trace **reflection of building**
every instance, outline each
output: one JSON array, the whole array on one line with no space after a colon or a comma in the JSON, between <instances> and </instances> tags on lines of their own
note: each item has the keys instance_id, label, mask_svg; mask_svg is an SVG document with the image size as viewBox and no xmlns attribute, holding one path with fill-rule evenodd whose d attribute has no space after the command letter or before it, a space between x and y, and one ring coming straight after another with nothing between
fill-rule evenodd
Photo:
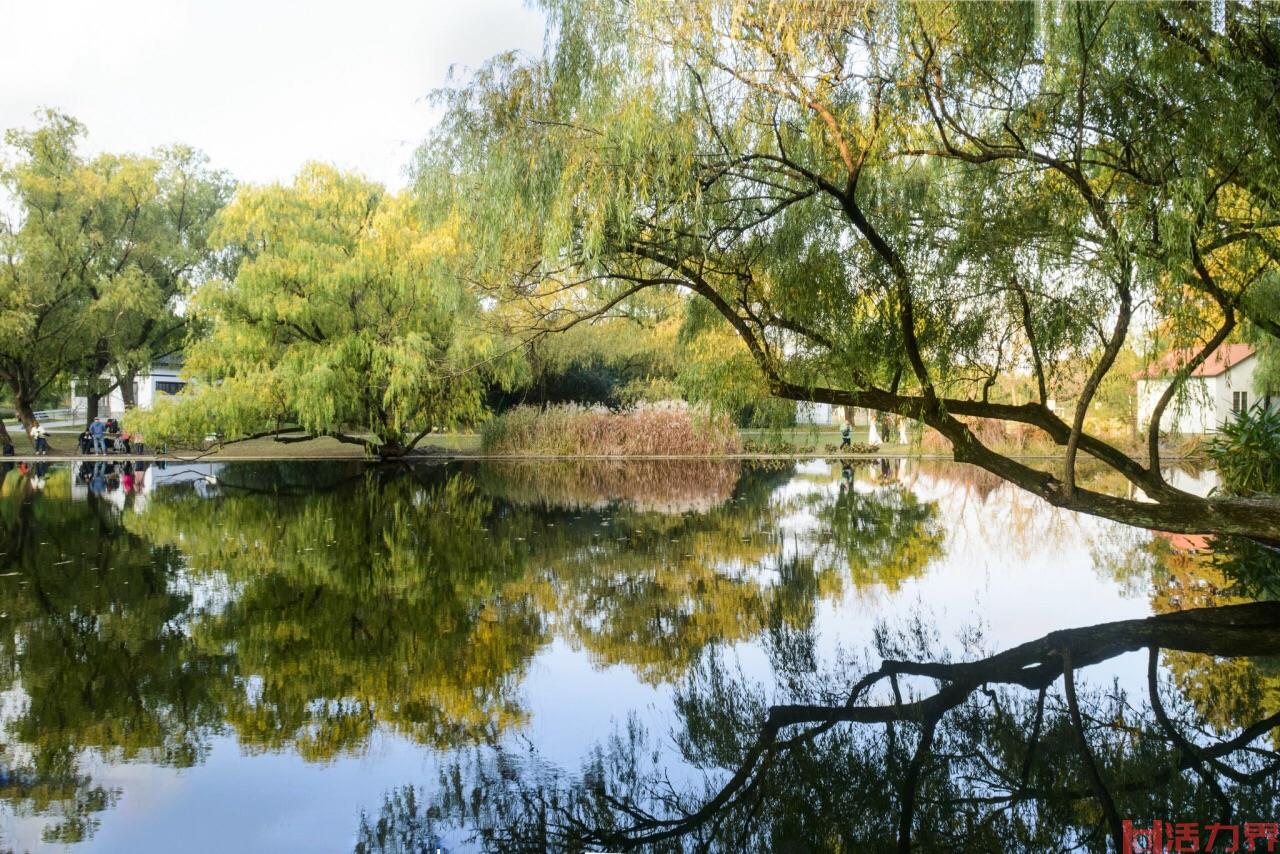
<instances>
[{"instance_id":1,"label":"reflection of building","mask_svg":"<svg viewBox=\"0 0 1280 854\"><path fill-rule=\"evenodd\" d=\"M159 396L177 394L187 383L180 375L183 363L180 353L156 359L148 372L136 374L132 381L134 405L142 409L149 409ZM118 384L100 403L101 413L105 415L119 415L125 411L125 396ZM71 406L76 413L84 413L87 408L87 400L77 385L73 383ZM115 383L114 377L105 373L102 378L105 384Z\"/></svg>"},{"instance_id":2,"label":"reflection of building","mask_svg":"<svg viewBox=\"0 0 1280 854\"><path fill-rule=\"evenodd\" d=\"M1167 406L1161 418L1161 431L1185 434L1213 433L1235 413L1247 409L1260 401L1269 408L1278 404L1273 390L1254 387L1254 374L1258 359L1253 348L1246 344L1231 344L1220 347L1202 364L1192 371L1184 386ZM1142 373L1137 380L1139 429L1146 429L1157 402L1173 380L1173 375L1194 356L1194 351L1176 349Z\"/></svg>"},{"instance_id":3,"label":"reflection of building","mask_svg":"<svg viewBox=\"0 0 1280 854\"><path fill-rule=\"evenodd\" d=\"M1212 538L1207 535L1199 535L1178 533L1162 531L1153 531L1154 535L1167 541L1173 550L1179 552L1204 553L1209 552L1212 547Z\"/></svg>"}]
</instances>

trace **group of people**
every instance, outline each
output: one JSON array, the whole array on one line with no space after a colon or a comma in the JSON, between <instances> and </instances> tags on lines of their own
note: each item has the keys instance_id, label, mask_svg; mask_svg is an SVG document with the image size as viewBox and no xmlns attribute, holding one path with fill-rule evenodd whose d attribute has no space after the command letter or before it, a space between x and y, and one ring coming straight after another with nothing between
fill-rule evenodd
<instances>
[{"instance_id":1,"label":"group of people","mask_svg":"<svg viewBox=\"0 0 1280 854\"><path fill-rule=\"evenodd\" d=\"M105 455L111 450L117 450L127 454L142 453L141 438L125 430L115 418L109 418L104 422L98 417L79 435L79 448L82 455L98 454Z\"/></svg>"},{"instance_id":2,"label":"group of people","mask_svg":"<svg viewBox=\"0 0 1280 854\"><path fill-rule=\"evenodd\" d=\"M105 455L110 451L118 451L127 454L143 454L141 436L124 429L116 418L108 418L105 422L100 418L95 418L81 434L78 439L79 454L84 455ZM47 456L50 450L47 429L37 421L33 421L29 429L35 455L40 456ZM6 435L0 449L0 456L15 456L15 447Z\"/></svg>"}]
</instances>

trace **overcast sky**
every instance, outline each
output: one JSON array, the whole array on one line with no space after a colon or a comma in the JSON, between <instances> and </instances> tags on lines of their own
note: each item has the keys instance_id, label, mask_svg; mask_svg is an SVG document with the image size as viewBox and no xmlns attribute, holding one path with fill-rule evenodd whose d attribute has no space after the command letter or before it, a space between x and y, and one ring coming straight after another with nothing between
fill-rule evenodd
<instances>
[{"instance_id":1,"label":"overcast sky","mask_svg":"<svg viewBox=\"0 0 1280 854\"><path fill-rule=\"evenodd\" d=\"M75 0L0 0L0 128L31 125L34 110L52 106L75 116L89 127L88 151L147 151L162 143L183 142L206 151L216 166L231 171L239 181L287 180L306 160L327 160L398 188L405 184L403 169L436 118L423 96L446 82L450 66L474 68L493 54L510 49L538 52L543 32L542 15L516 0Z\"/></svg>"}]
</instances>

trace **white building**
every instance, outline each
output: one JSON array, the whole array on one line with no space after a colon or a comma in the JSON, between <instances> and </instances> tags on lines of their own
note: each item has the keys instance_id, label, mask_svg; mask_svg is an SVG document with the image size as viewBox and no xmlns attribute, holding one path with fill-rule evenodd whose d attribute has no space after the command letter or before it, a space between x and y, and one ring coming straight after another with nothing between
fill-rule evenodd
<instances>
[{"instance_id":1,"label":"white building","mask_svg":"<svg viewBox=\"0 0 1280 854\"><path fill-rule=\"evenodd\" d=\"M133 398L138 408L149 409L159 396L177 394L186 384L186 380L179 376L184 362L179 354L157 359L148 372L136 375L133 381ZM125 399L121 388L115 387L100 403L100 414L105 417L122 415L125 410ZM73 383L71 405L74 413L81 414L87 411L87 400ZM111 377L104 375L103 380L112 381Z\"/></svg>"},{"instance_id":2,"label":"white building","mask_svg":"<svg viewBox=\"0 0 1280 854\"><path fill-rule=\"evenodd\" d=\"M1192 372L1181 391L1177 392L1164 411L1160 423L1161 431L1166 433L1199 434L1214 433L1237 412L1245 410L1260 402L1269 407L1280 405L1275 390L1256 388L1254 377L1258 359L1253 348L1246 344L1223 345ZM1139 376L1137 383L1138 424L1140 429L1146 430L1158 401L1172 381L1173 374L1193 357L1193 351L1179 350L1170 353Z\"/></svg>"},{"instance_id":3,"label":"white building","mask_svg":"<svg viewBox=\"0 0 1280 854\"><path fill-rule=\"evenodd\" d=\"M866 426L869 422L868 411L860 408L848 407L825 403L805 401L797 401L795 419L797 426L813 425L824 426L843 426L846 416L850 416L850 421L853 426Z\"/></svg>"},{"instance_id":4,"label":"white building","mask_svg":"<svg viewBox=\"0 0 1280 854\"><path fill-rule=\"evenodd\" d=\"M827 425L842 423L843 419L843 407L837 407L827 403L819 403L799 400L796 404L796 424L801 425Z\"/></svg>"}]
</instances>

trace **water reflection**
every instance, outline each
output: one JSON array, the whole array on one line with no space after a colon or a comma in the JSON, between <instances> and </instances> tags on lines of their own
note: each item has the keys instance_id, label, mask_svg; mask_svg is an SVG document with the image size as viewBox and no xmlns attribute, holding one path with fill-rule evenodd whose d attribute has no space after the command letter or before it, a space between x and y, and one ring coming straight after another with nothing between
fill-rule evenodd
<instances>
[{"instance_id":1,"label":"water reflection","mask_svg":"<svg viewBox=\"0 0 1280 854\"><path fill-rule=\"evenodd\" d=\"M871 672L809 677L810 662L792 654L804 644L777 644L775 670L794 687L786 703L767 704L760 688L707 661L681 690L677 741L685 758L705 771L700 781L680 786L658 758L658 738L638 720L594 751L575 775L540 760L537 753L477 751L455 763L422 795L410 787L389 794L378 815L361 820L358 852L403 851L405 840L432 839L461 826L488 851L654 850L659 851L930 851L1021 852L1124 851L1123 820L1146 827L1155 819L1195 823L1183 845L1145 850L1200 850L1200 825L1265 825L1255 831L1265 840L1280 807L1280 675L1273 666L1280 651L1280 602L1218 606L1059 632L997 654L964 663L929 659L923 630L880 639L881 665ZM1148 660L1146 686L1100 690L1080 687L1079 670L1140 649ZM1160 657L1172 659L1173 678L1161 680Z\"/></svg>"},{"instance_id":2,"label":"water reflection","mask_svg":"<svg viewBox=\"0 0 1280 854\"><path fill-rule=\"evenodd\" d=\"M361 845L422 843L467 833L512 835L505 797L527 805L553 793L568 807L607 781L654 817L653 776L678 777L669 760L711 770L737 768L767 712L766 691L728 666L722 653L741 646L762 649L773 699L831 705L850 683L819 650L820 624L846 624L850 599L886 600L920 590L949 549L994 552L997 545L1052 552L1081 534L1071 518L959 468L879 462L857 466L682 463L456 466L398 470L307 463L237 464L169 472L46 468L5 470L0 485L0 702L0 801L11 815L36 817L46 842L88 841L126 792L93 778L119 762L167 769L199 767L221 740L232 739L247 756L285 753L327 767L366 753L376 735L389 733L444 759L466 756L443 788L398 790L363 826ZM882 832L894 802L890 793L836 793L833 787L874 770L891 791L911 766L921 723L902 718L876 734L832 727L769 762L783 775L753 784L770 834ZM664 739L660 715L643 715L595 754L585 774L574 776L541 761L511 766L513 737L531 732L530 686L557 685L558 672L533 672L534 662L560 645L674 698L681 755L653 761L652 741ZM1202 557L1179 568L1173 551L1130 529L1107 525L1092 533L1096 568L1150 594L1156 610L1231 603L1231 581ZM1206 659L1202 652L1166 651L1159 672L1173 681L1170 703L1224 732L1277 702L1275 668L1248 658ZM1033 709L1012 694L998 702L978 691L938 723L938 745L969 739L970 757L1014 753L1016 721ZM943 816L943 792L958 785L944 760L921 762L920 816ZM924 660L926 648L879 633L880 653ZM612 834L632 826L637 816L589 802ZM659 806L704 804L709 793L680 783ZM693 834L747 831L730 811ZM1043 714L1046 735L1061 725L1062 702L1051 694ZM870 810L864 825L840 832L838 815L855 807ZM1103 695L1086 717L1117 720ZM799 784L804 774L825 776L830 785ZM532 847L571 839L538 836ZM620 718L635 710L620 704L609 711ZM921 689L902 674L900 691ZM483 792L486 814L470 802Z\"/></svg>"},{"instance_id":3,"label":"water reflection","mask_svg":"<svg viewBox=\"0 0 1280 854\"><path fill-rule=\"evenodd\" d=\"M339 466L227 465L213 483L197 475L160 489L121 490L122 471L8 472L0 505L0 589L5 603L0 640L6 707L5 785L0 794L18 811L52 816L46 840L83 839L116 795L78 770L85 750L116 760L184 767L200 762L211 734L230 731L248 751L291 750L318 762L361 750L380 727L437 748L492 742L527 718L518 692L531 657L557 634L604 664L625 664L651 684L676 680L709 646L747 639L776 623L803 628L812 618L814 603L852 583L918 572L939 546L930 508L899 489L873 494L847 492L823 511L829 521L803 550L781 540L776 523L795 507L770 498L790 472L735 464L659 468L543 470L535 482L517 469L392 472Z\"/></svg>"}]
</instances>

